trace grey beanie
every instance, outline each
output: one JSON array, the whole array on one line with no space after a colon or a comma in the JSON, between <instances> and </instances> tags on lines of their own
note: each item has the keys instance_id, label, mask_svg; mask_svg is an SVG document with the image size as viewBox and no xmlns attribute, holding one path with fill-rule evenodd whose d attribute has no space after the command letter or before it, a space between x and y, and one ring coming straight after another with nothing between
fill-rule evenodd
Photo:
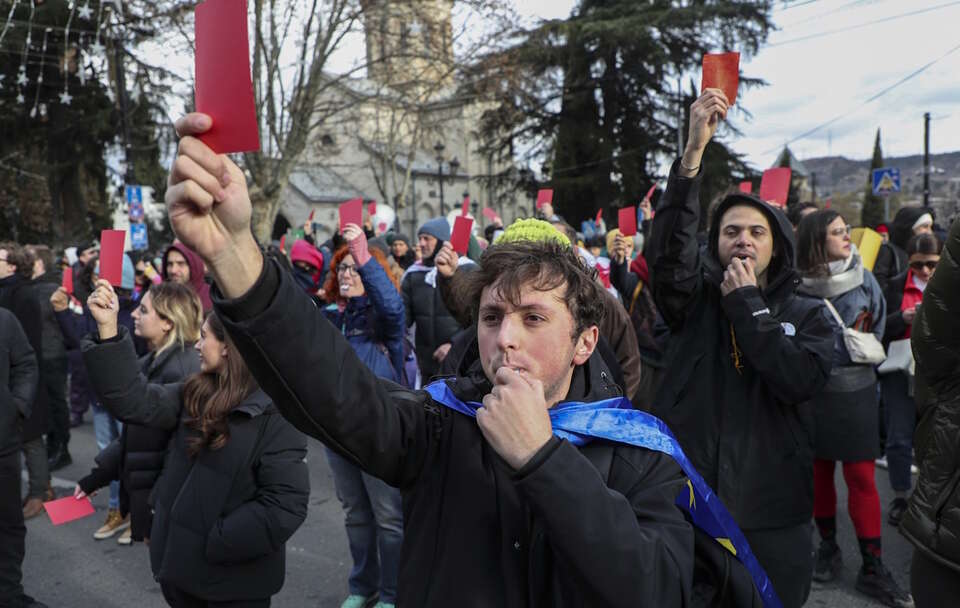
<instances>
[{"instance_id":1,"label":"grey beanie","mask_svg":"<svg viewBox=\"0 0 960 608\"><path fill-rule=\"evenodd\" d=\"M418 229L418 235L425 234L432 236L440 241L449 241L451 235L449 223L444 217L437 217L427 221Z\"/></svg>"}]
</instances>

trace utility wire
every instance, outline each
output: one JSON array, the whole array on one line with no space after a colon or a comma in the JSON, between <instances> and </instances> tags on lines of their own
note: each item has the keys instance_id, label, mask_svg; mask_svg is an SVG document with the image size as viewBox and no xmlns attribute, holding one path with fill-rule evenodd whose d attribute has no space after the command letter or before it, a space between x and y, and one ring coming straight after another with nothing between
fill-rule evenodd
<instances>
[{"instance_id":1,"label":"utility wire","mask_svg":"<svg viewBox=\"0 0 960 608\"><path fill-rule=\"evenodd\" d=\"M766 47L776 47L794 43L864 28L870 26L903 18L913 16L930 12L956 5L960 5L960 1L954 1L943 4L887 17L859 24L816 33L789 39L783 41L767 44Z\"/></svg>"},{"instance_id":2,"label":"utility wire","mask_svg":"<svg viewBox=\"0 0 960 608\"><path fill-rule=\"evenodd\" d=\"M960 49L960 43L950 49L940 56L908 74L896 82L873 95L856 106L841 114L787 141L782 145L788 145L805 138L855 112L864 106L878 99L889 92L924 72L932 66ZM779 145L762 153L767 154L778 150L782 147Z\"/></svg>"},{"instance_id":3,"label":"utility wire","mask_svg":"<svg viewBox=\"0 0 960 608\"><path fill-rule=\"evenodd\" d=\"M872 0L854 0L840 6L798 21L786 24L781 27L785 29L793 27L813 21L817 20L832 14L843 11L851 7L871 1Z\"/></svg>"}]
</instances>

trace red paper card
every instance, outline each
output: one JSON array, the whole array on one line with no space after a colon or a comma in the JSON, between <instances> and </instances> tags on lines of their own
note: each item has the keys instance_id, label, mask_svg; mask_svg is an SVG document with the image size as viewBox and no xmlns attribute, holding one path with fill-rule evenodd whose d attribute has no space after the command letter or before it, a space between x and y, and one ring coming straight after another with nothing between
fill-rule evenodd
<instances>
[{"instance_id":1,"label":"red paper card","mask_svg":"<svg viewBox=\"0 0 960 608\"><path fill-rule=\"evenodd\" d=\"M734 105L737 94L739 79L739 62L740 54L736 52L717 54L707 54L703 56L701 92L709 88L720 88L727 97L730 106Z\"/></svg>"},{"instance_id":2,"label":"red paper card","mask_svg":"<svg viewBox=\"0 0 960 608\"><path fill-rule=\"evenodd\" d=\"M363 215L363 204L362 199L358 198L347 201L339 206L339 224L341 234L347 224L355 224L362 227Z\"/></svg>"},{"instance_id":3,"label":"red paper card","mask_svg":"<svg viewBox=\"0 0 960 608\"><path fill-rule=\"evenodd\" d=\"M536 208L539 209L545 204L552 204L553 193L553 189L542 189L538 191L536 204Z\"/></svg>"},{"instance_id":4,"label":"red paper card","mask_svg":"<svg viewBox=\"0 0 960 608\"><path fill-rule=\"evenodd\" d=\"M786 207L791 179L791 169L786 167L770 168L763 172L759 194L759 198L765 201L782 207Z\"/></svg>"},{"instance_id":5,"label":"red paper card","mask_svg":"<svg viewBox=\"0 0 960 608\"><path fill-rule=\"evenodd\" d=\"M462 215L455 218L454 227L450 239L451 245L456 252L462 256L467 254L469 244L470 234L473 224L473 219Z\"/></svg>"},{"instance_id":6,"label":"red paper card","mask_svg":"<svg viewBox=\"0 0 960 608\"><path fill-rule=\"evenodd\" d=\"M656 181L651 187L647 193L644 198L644 200L651 200L652 195L653 195L656 190L658 184Z\"/></svg>"},{"instance_id":7,"label":"red paper card","mask_svg":"<svg viewBox=\"0 0 960 608\"><path fill-rule=\"evenodd\" d=\"M68 267L63 270L62 281L62 286L68 295L72 295L74 291L73 272L72 268Z\"/></svg>"},{"instance_id":8,"label":"red paper card","mask_svg":"<svg viewBox=\"0 0 960 608\"><path fill-rule=\"evenodd\" d=\"M286 235L282 235L279 244L279 249L283 252L285 252L285 241Z\"/></svg>"},{"instance_id":9,"label":"red paper card","mask_svg":"<svg viewBox=\"0 0 960 608\"><path fill-rule=\"evenodd\" d=\"M601 209L596 213L595 224L599 227L602 221L603 211L602 209Z\"/></svg>"},{"instance_id":10,"label":"red paper card","mask_svg":"<svg viewBox=\"0 0 960 608\"><path fill-rule=\"evenodd\" d=\"M315 209L312 209L309 215L308 220L308 221L312 223L314 219L315 215Z\"/></svg>"},{"instance_id":11,"label":"red paper card","mask_svg":"<svg viewBox=\"0 0 960 608\"><path fill-rule=\"evenodd\" d=\"M79 500L71 495L67 497L43 503L53 525L60 525L95 514L95 510L89 498L85 497Z\"/></svg>"},{"instance_id":12,"label":"red paper card","mask_svg":"<svg viewBox=\"0 0 960 608\"><path fill-rule=\"evenodd\" d=\"M619 209L618 214L618 226L621 233L625 236L634 236L637 232L637 210L635 206L628 207Z\"/></svg>"},{"instance_id":13,"label":"red paper card","mask_svg":"<svg viewBox=\"0 0 960 608\"><path fill-rule=\"evenodd\" d=\"M367 204L367 212L370 217L376 216L377 212L377 205L376 201L372 201Z\"/></svg>"},{"instance_id":14,"label":"red paper card","mask_svg":"<svg viewBox=\"0 0 960 608\"><path fill-rule=\"evenodd\" d=\"M197 111L212 116L213 127L199 138L218 154L258 150L260 147L256 109L251 78L246 0L208 0L195 7L195 98Z\"/></svg>"},{"instance_id":15,"label":"red paper card","mask_svg":"<svg viewBox=\"0 0 960 608\"><path fill-rule=\"evenodd\" d=\"M746 194L752 194L752 187L753 185L751 181L742 181L739 185L739 191Z\"/></svg>"},{"instance_id":16,"label":"red paper card","mask_svg":"<svg viewBox=\"0 0 960 608\"><path fill-rule=\"evenodd\" d=\"M469 196L465 196L462 203L462 208L461 215L466 216L469 214L470 198Z\"/></svg>"},{"instance_id":17,"label":"red paper card","mask_svg":"<svg viewBox=\"0 0 960 608\"><path fill-rule=\"evenodd\" d=\"M114 230L105 230L101 231L100 266L99 277L108 281L115 287L120 287L122 279L123 254L126 231Z\"/></svg>"},{"instance_id":18,"label":"red paper card","mask_svg":"<svg viewBox=\"0 0 960 608\"><path fill-rule=\"evenodd\" d=\"M498 217L496 213L492 208L488 207L484 207L482 211L482 215L492 222L496 220Z\"/></svg>"}]
</instances>

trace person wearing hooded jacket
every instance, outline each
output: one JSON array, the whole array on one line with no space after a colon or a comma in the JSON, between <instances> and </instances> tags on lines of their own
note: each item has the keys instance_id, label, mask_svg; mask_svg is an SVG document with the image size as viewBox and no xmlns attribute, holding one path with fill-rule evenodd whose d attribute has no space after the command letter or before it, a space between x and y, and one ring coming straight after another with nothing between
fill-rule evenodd
<instances>
[{"instance_id":1,"label":"person wearing hooded jacket","mask_svg":"<svg viewBox=\"0 0 960 608\"><path fill-rule=\"evenodd\" d=\"M872 334L878 342L883 339L886 317L886 304L879 286L869 270L864 268L859 254L850 239L850 231L843 217L834 210L819 210L802 217L797 230L798 245L797 266L804 276L798 292L828 302L839 318L835 320L834 366L824 389L813 398L815 427L814 496L814 519L821 538L814 574L817 582L830 582L838 576L842 565L842 556L837 542L835 473L836 461L841 461L848 492L848 510L856 532L862 559L856 582L857 590L878 599L885 605L897 607L913 606L910 594L902 590L882 561L882 520L880 502L876 484L874 460L879 454L878 382L874 364L854 362L843 338L844 327Z\"/></svg>"},{"instance_id":2,"label":"person wearing hooded jacket","mask_svg":"<svg viewBox=\"0 0 960 608\"><path fill-rule=\"evenodd\" d=\"M177 240L163 253L161 274L164 281L173 281L183 283L192 287L200 299L204 307L204 313L209 312L212 308L209 292L210 287L205 278L205 266L203 260L193 251Z\"/></svg>"},{"instance_id":3,"label":"person wearing hooded jacket","mask_svg":"<svg viewBox=\"0 0 960 608\"><path fill-rule=\"evenodd\" d=\"M718 89L707 89L691 107L690 133L684 155L673 164L666 189L659 201L648 249L653 255L654 296L671 332L665 374L652 411L670 426L695 467L734 517L786 608L802 606L809 592L813 566L810 522L812 514L812 451L810 422L805 403L824 386L832 366L834 334L821 301L796 295L798 276L794 268L794 231L783 213L755 197L734 193L723 200L713 214L706 248L702 250L697 239L700 205L701 162L704 150L728 110L727 97Z\"/></svg>"},{"instance_id":4,"label":"person wearing hooded jacket","mask_svg":"<svg viewBox=\"0 0 960 608\"><path fill-rule=\"evenodd\" d=\"M304 239L298 239L294 244L290 253L290 261L292 265L294 278L301 287L309 294L313 296L318 296L322 286L324 262L324 256L311 243Z\"/></svg>"},{"instance_id":5,"label":"person wearing hooded jacket","mask_svg":"<svg viewBox=\"0 0 960 608\"><path fill-rule=\"evenodd\" d=\"M128 331L117 323L118 299L108 282L101 280L87 303L97 323L97 332L84 338L82 348L91 383L95 386L104 406L125 423L141 425L172 433L161 473L152 492L153 518L150 535L150 565L168 604L175 608L267 608L285 580L285 544L306 518L309 495L309 477L306 462L306 439L281 416L269 397L262 391L215 313L206 316L197 345L202 370L179 384L152 384L141 371Z\"/></svg>"},{"instance_id":6,"label":"person wearing hooded jacket","mask_svg":"<svg viewBox=\"0 0 960 608\"><path fill-rule=\"evenodd\" d=\"M913 322L912 347L916 360L915 393L919 420L914 437L919 470L919 475L899 530L915 547L911 568L911 585L918 608L952 608L960 597L960 440L960 288L960 221L954 221L937 268L924 290L924 303Z\"/></svg>"},{"instance_id":7,"label":"person wearing hooded jacket","mask_svg":"<svg viewBox=\"0 0 960 608\"><path fill-rule=\"evenodd\" d=\"M889 230L889 240L883 243L879 251L874 265L873 272L882 290L886 292L888 288L888 284L892 278L907 271L907 255L905 249L907 243L912 236L924 233L931 233L934 221L932 213L929 209L922 207L903 207L896 214Z\"/></svg>"}]
</instances>

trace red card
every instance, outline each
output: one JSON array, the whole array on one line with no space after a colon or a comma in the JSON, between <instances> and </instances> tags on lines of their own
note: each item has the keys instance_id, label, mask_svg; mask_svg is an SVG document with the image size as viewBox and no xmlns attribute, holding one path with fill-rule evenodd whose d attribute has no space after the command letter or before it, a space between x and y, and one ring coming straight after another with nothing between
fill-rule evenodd
<instances>
[{"instance_id":1,"label":"red card","mask_svg":"<svg viewBox=\"0 0 960 608\"><path fill-rule=\"evenodd\" d=\"M625 236L634 236L637 232L637 210L635 206L630 206L632 207L620 208L618 212L618 226L621 233Z\"/></svg>"},{"instance_id":2,"label":"red card","mask_svg":"<svg viewBox=\"0 0 960 608\"><path fill-rule=\"evenodd\" d=\"M461 215L466 216L469 214L470 198L469 196L465 196L462 204L462 208Z\"/></svg>"},{"instance_id":3,"label":"red card","mask_svg":"<svg viewBox=\"0 0 960 608\"><path fill-rule=\"evenodd\" d=\"M759 198L769 203L784 207L786 207L791 179L791 169L786 167L768 169L763 173L759 193Z\"/></svg>"},{"instance_id":4,"label":"red card","mask_svg":"<svg viewBox=\"0 0 960 608\"><path fill-rule=\"evenodd\" d=\"M651 187L647 193L644 198L644 200L651 200L652 195L653 195L658 185L658 182L655 182Z\"/></svg>"},{"instance_id":5,"label":"red card","mask_svg":"<svg viewBox=\"0 0 960 608\"><path fill-rule=\"evenodd\" d=\"M456 217L450 240L451 245L456 252L462 256L467 254L469 244L470 234L473 224L473 219L462 215Z\"/></svg>"},{"instance_id":6,"label":"red card","mask_svg":"<svg viewBox=\"0 0 960 608\"><path fill-rule=\"evenodd\" d=\"M363 204L362 199L357 198L347 201L339 206L339 222L340 232L342 233L346 225L351 223L362 227L363 215Z\"/></svg>"},{"instance_id":7,"label":"red card","mask_svg":"<svg viewBox=\"0 0 960 608\"><path fill-rule=\"evenodd\" d=\"M717 54L704 54L703 59L701 92L709 88L720 88L727 97L730 106L734 105L737 94L739 79L739 62L740 54L736 52Z\"/></svg>"},{"instance_id":8,"label":"red card","mask_svg":"<svg viewBox=\"0 0 960 608\"><path fill-rule=\"evenodd\" d=\"M44 506L54 526L60 525L95 514L95 510L89 498L85 497L79 500L71 495L63 498L51 501L45 502Z\"/></svg>"},{"instance_id":9,"label":"red card","mask_svg":"<svg viewBox=\"0 0 960 608\"><path fill-rule=\"evenodd\" d=\"M742 181L739 185L739 191L746 194L752 194L752 181Z\"/></svg>"},{"instance_id":10,"label":"red card","mask_svg":"<svg viewBox=\"0 0 960 608\"><path fill-rule=\"evenodd\" d=\"M309 215L308 220L308 221L312 223L314 219L315 215L315 209L312 209Z\"/></svg>"},{"instance_id":11,"label":"red card","mask_svg":"<svg viewBox=\"0 0 960 608\"><path fill-rule=\"evenodd\" d=\"M279 249L283 252L285 252L285 242L286 234L282 235L279 244Z\"/></svg>"},{"instance_id":12,"label":"red card","mask_svg":"<svg viewBox=\"0 0 960 608\"><path fill-rule=\"evenodd\" d=\"M539 209L545 204L552 204L553 193L553 189L542 189L538 191L536 204L536 208Z\"/></svg>"},{"instance_id":13,"label":"red card","mask_svg":"<svg viewBox=\"0 0 960 608\"><path fill-rule=\"evenodd\" d=\"M376 201L371 201L371 202L367 204L367 209L368 215L372 217L376 215L377 211L377 205Z\"/></svg>"},{"instance_id":14,"label":"red card","mask_svg":"<svg viewBox=\"0 0 960 608\"><path fill-rule=\"evenodd\" d=\"M599 227L602 221L603 210L601 209L596 213L595 224Z\"/></svg>"},{"instance_id":15,"label":"red card","mask_svg":"<svg viewBox=\"0 0 960 608\"><path fill-rule=\"evenodd\" d=\"M258 124L251 77L246 0L208 0L195 7L195 98L197 111L212 116L213 127L199 138L218 154L259 150Z\"/></svg>"},{"instance_id":16,"label":"red card","mask_svg":"<svg viewBox=\"0 0 960 608\"><path fill-rule=\"evenodd\" d=\"M482 215L492 222L496 220L498 217L496 213L492 208L488 207L484 207L482 211Z\"/></svg>"},{"instance_id":17,"label":"red card","mask_svg":"<svg viewBox=\"0 0 960 608\"><path fill-rule=\"evenodd\" d=\"M73 272L72 267L68 267L63 270L62 281L62 286L68 295L72 295L74 291Z\"/></svg>"},{"instance_id":18,"label":"red card","mask_svg":"<svg viewBox=\"0 0 960 608\"><path fill-rule=\"evenodd\" d=\"M99 277L108 281L115 287L120 287L122 282L123 253L126 231L114 230L103 230L101 233L100 266Z\"/></svg>"}]
</instances>

